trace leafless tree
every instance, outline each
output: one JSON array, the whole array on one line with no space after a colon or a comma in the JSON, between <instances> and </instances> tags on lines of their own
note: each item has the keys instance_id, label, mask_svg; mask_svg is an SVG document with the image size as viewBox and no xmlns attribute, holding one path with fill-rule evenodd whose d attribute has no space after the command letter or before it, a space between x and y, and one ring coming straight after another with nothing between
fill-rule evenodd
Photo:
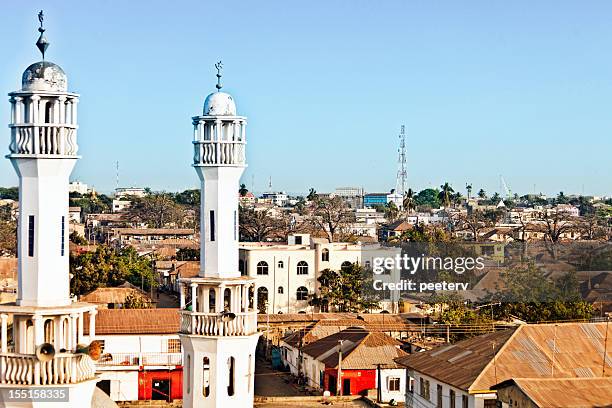
<instances>
[{"instance_id":1,"label":"leafless tree","mask_svg":"<svg viewBox=\"0 0 612 408\"><path fill-rule=\"evenodd\" d=\"M348 207L341 197L323 198L317 196L312 204L310 214L310 221L317 229L326 234L330 242L334 242L338 235L354 218Z\"/></svg>"}]
</instances>

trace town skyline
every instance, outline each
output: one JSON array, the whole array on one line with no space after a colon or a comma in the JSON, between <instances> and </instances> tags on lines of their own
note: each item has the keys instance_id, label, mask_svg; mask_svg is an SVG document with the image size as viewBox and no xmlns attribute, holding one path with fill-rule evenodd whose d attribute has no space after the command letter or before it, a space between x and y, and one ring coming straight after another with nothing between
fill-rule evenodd
<instances>
[{"instance_id":1,"label":"town skyline","mask_svg":"<svg viewBox=\"0 0 612 408\"><path fill-rule=\"evenodd\" d=\"M200 20L199 15L225 15L230 8L217 4L184 3L195 10L189 15L158 2L143 10L141 3L88 6L68 2L45 8L50 18L46 33L51 44L47 59L63 66L70 78L72 88L87 97L80 114L82 160L73 176L106 193L115 188L115 161L120 163L120 186L147 186L155 190L177 191L197 187L197 180L183 160L190 156L191 116L201 113L203 96L215 89L214 62L221 58L225 63L224 89L236 96L239 110L248 116L252 147L249 151L249 164L241 182L257 192L267 191L270 176L274 190L298 193L312 187L324 193L345 185L363 186L368 191L386 191L395 186L399 127L407 126L408 185L416 191L448 182L462 192L466 182L492 193L499 190L499 175L503 175L513 193L612 195L608 184L612 166L606 155L611 143L612 121L609 116L612 90L612 61L605 55L612 35L603 18L609 5L594 2L589 9L566 3L531 5L527 17L520 2L509 5L479 5L478 12L448 3L444 8L395 2L376 7L362 3L332 3L321 12L317 7L287 8L276 2L232 8L232 30L224 26L224 19ZM41 6L33 3L30 7L7 3L0 46L12 58L0 67L1 86L7 91L19 87L17 75L37 56L33 44L36 34L30 28L32 10ZM13 186L17 180L8 161L0 163L0 185ZM0 116L9 116L7 104L0 106ZM104 29L112 19L114 30ZM362 21L368 21L369 30L363 30ZM425 21L439 22L430 27ZM159 27L170 27L171 34Z\"/></svg>"}]
</instances>

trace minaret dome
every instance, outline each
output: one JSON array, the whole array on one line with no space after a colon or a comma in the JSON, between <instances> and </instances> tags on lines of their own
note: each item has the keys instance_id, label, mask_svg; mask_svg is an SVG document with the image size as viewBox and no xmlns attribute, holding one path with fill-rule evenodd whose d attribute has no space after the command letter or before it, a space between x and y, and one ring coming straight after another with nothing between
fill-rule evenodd
<instances>
[{"instance_id":1,"label":"minaret dome","mask_svg":"<svg viewBox=\"0 0 612 408\"><path fill-rule=\"evenodd\" d=\"M51 62L45 61L40 61L30 65L24 72L22 76L22 91L39 91L62 92L67 92L67 76L61 67Z\"/></svg>"}]
</instances>

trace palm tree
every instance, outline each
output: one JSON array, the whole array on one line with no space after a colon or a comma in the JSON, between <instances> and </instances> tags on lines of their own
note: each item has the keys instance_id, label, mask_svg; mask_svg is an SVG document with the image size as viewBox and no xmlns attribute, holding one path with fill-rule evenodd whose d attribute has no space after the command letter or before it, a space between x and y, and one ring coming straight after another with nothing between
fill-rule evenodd
<instances>
[{"instance_id":1,"label":"palm tree","mask_svg":"<svg viewBox=\"0 0 612 408\"><path fill-rule=\"evenodd\" d=\"M460 192L456 192L452 197L454 205L460 205L463 198L462 194Z\"/></svg>"},{"instance_id":2,"label":"palm tree","mask_svg":"<svg viewBox=\"0 0 612 408\"><path fill-rule=\"evenodd\" d=\"M414 192L410 187L407 192L404 195L402 205L404 210L408 212L408 214L410 214L415 210L416 206L414 196Z\"/></svg>"},{"instance_id":3,"label":"palm tree","mask_svg":"<svg viewBox=\"0 0 612 408\"><path fill-rule=\"evenodd\" d=\"M484 199L488 198L487 197L486 193L484 189L480 189L477 194L479 198Z\"/></svg>"},{"instance_id":4,"label":"palm tree","mask_svg":"<svg viewBox=\"0 0 612 408\"><path fill-rule=\"evenodd\" d=\"M316 199L317 195L316 190L314 188L310 188L309 193L307 196L307 199L310 201L312 201Z\"/></svg>"},{"instance_id":5,"label":"palm tree","mask_svg":"<svg viewBox=\"0 0 612 408\"><path fill-rule=\"evenodd\" d=\"M466 183L467 197L467 198L469 201L471 197L472 187L471 183Z\"/></svg>"},{"instance_id":6,"label":"palm tree","mask_svg":"<svg viewBox=\"0 0 612 408\"><path fill-rule=\"evenodd\" d=\"M247 195L248 191L245 184L241 184L239 189L239 193L241 197L245 197Z\"/></svg>"},{"instance_id":7,"label":"palm tree","mask_svg":"<svg viewBox=\"0 0 612 408\"><path fill-rule=\"evenodd\" d=\"M444 184L440 186L441 190L438 195L438 198L444 203L445 207L446 207L450 206L452 197L453 192L454 194L454 190L447 181Z\"/></svg>"}]
</instances>

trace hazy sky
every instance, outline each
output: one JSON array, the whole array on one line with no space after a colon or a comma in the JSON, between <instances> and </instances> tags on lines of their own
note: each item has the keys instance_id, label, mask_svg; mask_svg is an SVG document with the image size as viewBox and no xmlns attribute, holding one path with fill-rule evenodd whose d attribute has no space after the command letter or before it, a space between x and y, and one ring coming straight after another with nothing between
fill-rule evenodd
<instances>
[{"instance_id":1,"label":"hazy sky","mask_svg":"<svg viewBox=\"0 0 612 408\"><path fill-rule=\"evenodd\" d=\"M310 186L325 192L337 186L361 185L369 192L394 188L397 169L397 135L401 124L406 124L409 186L418 189L447 181L463 191L467 181L490 192L499 190L499 176L503 175L511 190L522 193L538 191L612 195L612 3L605 1L360 1L127 1L2 1L0 12L0 92L19 90L21 74L29 64L38 60L36 12L44 7L49 48L46 58L62 66L69 77L69 89L82 94L79 106L79 144L82 157L72 176L105 192L115 188L115 160L120 162L120 186L143 186L174 191L198 185L192 167L191 116L200 114L205 96L215 90L214 61L224 61L224 89L236 98L239 113L249 117L247 158L249 166L243 179L250 189L253 174L256 191L266 190L270 175L275 191L306 192ZM16 176L8 160L0 160L0 185L16 185ZM0 101L0 122L9 123L9 103ZM9 131L4 128L1 146L8 153Z\"/></svg>"}]
</instances>

